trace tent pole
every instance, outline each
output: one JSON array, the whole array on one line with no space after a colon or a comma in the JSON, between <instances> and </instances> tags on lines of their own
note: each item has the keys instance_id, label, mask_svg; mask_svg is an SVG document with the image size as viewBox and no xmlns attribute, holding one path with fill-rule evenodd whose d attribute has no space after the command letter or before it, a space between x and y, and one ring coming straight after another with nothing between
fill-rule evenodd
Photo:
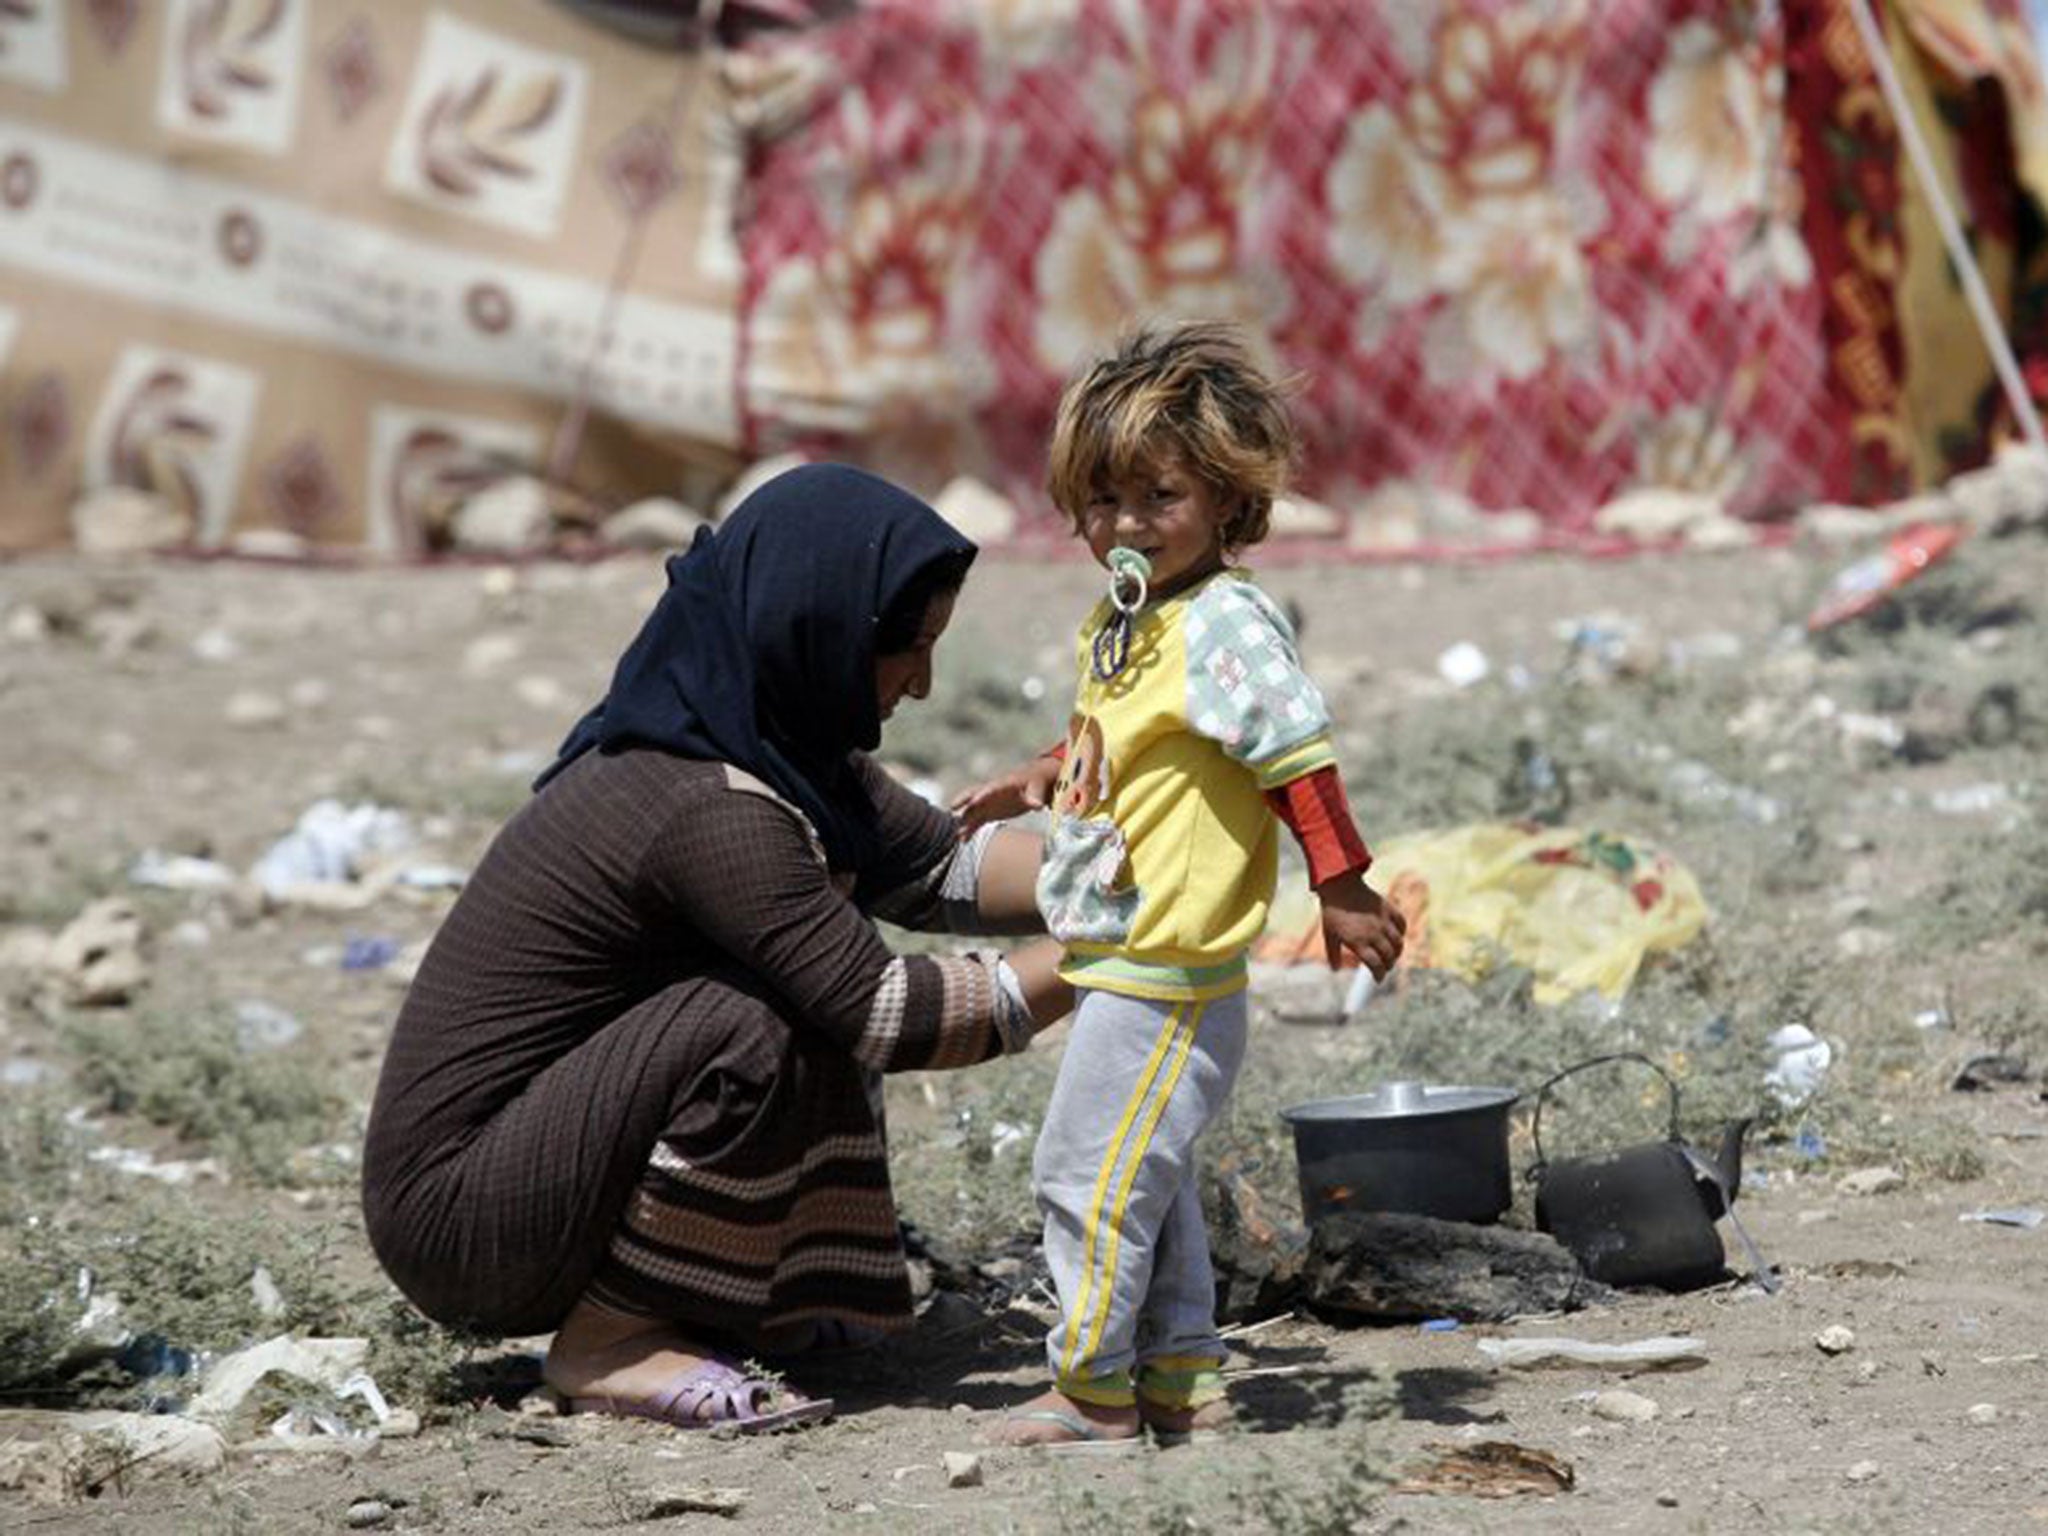
<instances>
[{"instance_id":1,"label":"tent pole","mask_svg":"<svg viewBox=\"0 0 2048 1536\"><path fill-rule=\"evenodd\" d=\"M545 470L546 480L555 485L571 485L603 359L609 353L626 285L636 267L647 226L660 198L632 213L602 298L599 319L567 409L550 443ZM694 80L689 68L692 49L679 50L685 71L669 96L661 132L673 154ZM718 46L717 29L725 0L706 0L696 20L705 51L698 62L715 70Z\"/></svg>"},{"instance_id":2,"label":"tent pole","mask_svg":"<svg viewBox=\"0 0 2048 1536\"><path fill-rule=\"evenodd\" d=\"M1929 201L1974 318L1986 344L2010 406L2031 449L2048 455L2048 435L2044 435L2041 419L2021 377L2018 364L1978 266L1940 180L1929 147L1908 102L1869 0L1849 0L1849 5L1923 191Z\"/></svg>"}]
</instances>

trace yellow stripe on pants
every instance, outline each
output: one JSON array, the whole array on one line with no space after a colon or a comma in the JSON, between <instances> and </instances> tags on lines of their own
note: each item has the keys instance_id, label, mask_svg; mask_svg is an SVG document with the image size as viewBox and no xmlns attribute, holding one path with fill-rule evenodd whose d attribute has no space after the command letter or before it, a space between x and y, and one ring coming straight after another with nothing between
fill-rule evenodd
<instances>
[{"instance_id":1,"label":"yellow stripe on pants","mask_svg":"<svg viewBox=\"0 0 2048 1536\"><path fill-rule=\"evenodd\" d=\"M1104 1330L1112 1301L1118 1251L1122 1233L1122 1224L1129 1197L1152 1136L1184 1070L1192 1049L1206 1003L1197 1003L1193 1015L1180 1024L1181 1033L1175 1042L1174 1058L1164 1086L1153 1099L1115 1195L1112 1211L1109 1241L1104 1252L1104 1274L1093 1316L1088 1319L1086 1344L1081 1358L1091 1358ZM1074 1343L1070 1338L1067 1369L1071 1367ZM1183 1008L1176 1008L1171 1022L1179 1020ZM1085 1316L1088 1310L1085 1303L1076 1310Z\"/></svg>"},{"instance_id":2,"label":"yellow stripe on pants","mask_svg":"<svg viewBox=\"0 0 2048 1536\"><path fill-rule=\"evenodd\" d=\"M1153 1087L1161 1065L1176 1036L1186 1004L1179 1004L1170 1012L1137 1083L1124 1108L1090 1198L1080 1289L1075 1303L1075 1317L1086 1316L1094 1277L1096 1247L1100 1229L1100 1215L1126 1140ZM1062 1375L1070 1373L1082 1329L1070 1329L1060 1369Z\"/></svg>"}]
</instances>

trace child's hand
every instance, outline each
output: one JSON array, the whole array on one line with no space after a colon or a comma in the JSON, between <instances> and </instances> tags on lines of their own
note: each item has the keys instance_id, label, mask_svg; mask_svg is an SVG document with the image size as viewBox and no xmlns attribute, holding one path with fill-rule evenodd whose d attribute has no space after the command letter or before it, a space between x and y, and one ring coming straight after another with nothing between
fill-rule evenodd
<instances>
[{"instance_id":1,"label":"child's hand","mask_svg":"<svg viewBox=\"0 0 2048 1536\"><path fill-rule=\"evenodd\" d=\"M1361 873L1354 872L1328 881L1318 888L1326 959L1333 970L1339 965L1340 952L1350 952L1379 981L1384 980L1403 950L1406 922L1401 913L1365 883Z\"/></svg>"},{"instance_id":2,"label":"child's hand","mask_svg":"<svg viewBox=\"0 0 2048 1536\"><path fill-rule=\"evenodd\" d=\"M1060 759L1049 755L1039 757L1008 774L964 791L951 802L950 809L958 816L963 835L988 822L1009 819L1046 806L1061 769Z\"/></svg>"}]
</instances>

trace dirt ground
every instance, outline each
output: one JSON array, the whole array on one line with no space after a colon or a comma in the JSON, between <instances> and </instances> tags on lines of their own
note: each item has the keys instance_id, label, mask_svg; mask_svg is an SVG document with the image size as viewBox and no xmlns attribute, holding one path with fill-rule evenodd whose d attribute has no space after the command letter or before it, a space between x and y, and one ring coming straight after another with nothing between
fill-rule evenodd
<instances>
[{"instance_id":1,"label":"dirt ground","mask_svg":"<svg viewBox=\"0 0 2048 1536\"><path fill-rule=\"evenodd\" d=\"M1179 1450L1056 1456L980 1448L989 1415L1037 1389L1043 1316L1028 1290L1002 1311L942 1295L901 1346L791 1377L838 1398L838 1421L802 1434L746 1441L516 1411L534 1366L515 1344L435 1393L386 1392L425 1420L419 1434L348 1451L236 1445L223 1469L189 1480L134 1468L64 1502L36 1483L0 1495L0 1527L41 1532L343 1529L367 1499L391 1529L597 1531L666 1526L905 1532L1103 1530L2019 1532L2048 1529L2048 1232L1958 1219L1981 1209L2048 1205L2048 1110L2034 1063L1980 1093L1948 1086L1972 1054L2041 1048L2039 867L1995 863L2039 848L2039 740L2021 728L1922 752L1836 726L1841 713L1895 720L1907 736L1984 693L1959 678L2017 679L2019 721L2044 708L2035 616L2048 554L2037 536L1971 552L1947 587L1890 640L1818 650L1787 627L1843 555L1790 550L1459 568L1275 566L1267 585L1300 606L1310 667L1328 683L1367 836L1469 817L1515 760L1505 736L1532 732L1579 765L1579 814L1655 839L1697 870L1716 917L1686 1008L1728 1010L1741 1060L1722 1069L1688 1046L1703 1101L1763 1111L1740 1209L1784 1281L1775 1297L1742 1280L1682 1297L1647 1292L1573 1315L1435 1331L1286 1314L1240 1337L1233 1368L1242 1432ZM67 1004L28 971L0 972L0 1111L11 1125L0 1260L27 1276L60 1230L113 1256L123 1226L185 1218L221 1235L162 1285L129 1276L121 1300L138 1330L207 1274L249 1275L229 1232L284 1284L284 1325L321 1331L389 1309L354 1218L348 1166L401 987L390 968L343 968L351 940L416 946L446 910L446 892L397 888L351 912L134 886L127 872L151 848L247 869L322 796L403 810L434 862L470 865L577 713L593 699L660 582L659 563L638 557L595 565L369 570L28 559L0 566L0 932L57 931L94 897L125 896L142 918L147 977L124 1005ZM894 726L883 755L951 790L1048 734L1059 715L1066 633L1097 585L1091 569L983 562L940 658L940 693ZM890 1083L905 1210L973 1262L1029 1223L1021 1176L1042 1062L991 1099L971 1078ZM1514 1046L1433 1027L1425 994L1331 1025L1254 1020L1268 1097L1294 1082L1363 1089L1400 1052L1428 1052L1438 1080L1492 1081ZM265 1139L285 1114L226 1075L212 1091L246 1109L216 1124L134 1084L189 1038L179 1023L257 1000L304 1026L270 1051L320 1088L307 1150ZM1790 813L1762 830L1726 808L1683 803L1663 774L1570 732L1574 700L1610 719L1620 698L1640 739L1664 733L1778 796ZM1674 1333L1703 1341L1704 1365L1622 1379L1591 1368L1496 1373L1475 1346L1497 1336L1622 1341ZM1506 1440L1569 1464L1570 1489L1487 1498L1399 1488L1441 1450ZM1824 1095L1798 1115L1770 1105L1756 1049L1797 995L1839 1058ZM6 1356L23 1322L0 1314L0 1367L15 1370L0 1445L54 1456L70 1389ZM1632 654L1581 694L1519 691L1586 659L1559 627L1599 614L1622 616ZM656 1494L695 1486L742 1490L737 1514L661 1513ZM1489 679L1462 691L1438 675L1439 654L1461 640L1486 653ZM267 1247L320 1233L319 1275L294 1288ZM1642 1423L1596 1415L1592 1394L1621 1387L1656 1403ZM949 1488L944 1453L981 1451L981 1484ZM158 1177L90 1156L111 1146L151 1153ZM1840 1180L1882 1165L1897 1185L1860 1196ZM261 1335L247 1320L216 1320L212 1349ZM1830 1354L1815 1336L1839 1324L1854 1342Z\"/></svg>"}]
</instances>

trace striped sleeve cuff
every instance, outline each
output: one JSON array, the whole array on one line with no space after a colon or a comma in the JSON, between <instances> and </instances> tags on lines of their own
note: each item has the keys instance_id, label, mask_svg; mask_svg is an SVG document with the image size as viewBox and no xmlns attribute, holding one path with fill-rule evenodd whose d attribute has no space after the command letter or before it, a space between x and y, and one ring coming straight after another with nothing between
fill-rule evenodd
<instances>
[{"instance_id":1,"label":"striped sleeve cuff","mask_svg":"<svg viewBox=\"0 0 2048 1536\"><path fill-rule=\"evenodd\" d=\"M1318 733L1285 749L1271 758L1250 764L1260 788L1266 791L1277 790L1291 782L1326 769L1335 770L1336 755L1328 732Z\"/></svg>"},{"instance_id":2,"label":"striped sleeve cuff","mask_svg":"<svg viewBox=\"0 0 2048 1536\"><path fill-rule=\"evenodd\" d=\"M1314 887L1349 873L1365 871L1371 864L1371 855L1355 827L1339 773L1332 763L1268 791L1267 799L1274 812L1296 838L1308 863L1310 884Z\"/></svg>"},{"instance_id":3,"label":"striped sleeve cuff","mask_svg":"<svg viewBox=\"0 0 2048 1536\"><path fill-rule=\"evenodd\" d=\"M1015 1047L1017 1001L1003 987L999 956L977 953L960 956L897 956L882 972L860 1036L850 1045L851 1054L863 1065L880 1072L952 1069L981 1062Z\"/></svg>"}]
</instances>

